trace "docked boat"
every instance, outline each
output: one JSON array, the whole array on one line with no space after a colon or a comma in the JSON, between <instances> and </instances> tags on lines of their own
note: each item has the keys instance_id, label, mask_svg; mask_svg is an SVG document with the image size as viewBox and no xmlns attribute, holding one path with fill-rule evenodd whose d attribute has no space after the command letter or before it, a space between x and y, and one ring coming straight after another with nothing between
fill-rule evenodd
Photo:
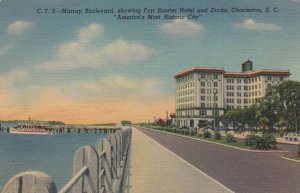
<instances>
[{"instance_id":1,"label":"docked boat","mask_svg":"<svg viewBox=\"0 0 300 193\"><path fill-rule=\"evenodd\" d=\"M51 126L46 124L45 122L39 121L33 121L29 119L30 120L21 123L16 126L9 129L9 132L13 134L27 134L44 135L51 135L53 134Z\"/></svg>"}]
</instances>

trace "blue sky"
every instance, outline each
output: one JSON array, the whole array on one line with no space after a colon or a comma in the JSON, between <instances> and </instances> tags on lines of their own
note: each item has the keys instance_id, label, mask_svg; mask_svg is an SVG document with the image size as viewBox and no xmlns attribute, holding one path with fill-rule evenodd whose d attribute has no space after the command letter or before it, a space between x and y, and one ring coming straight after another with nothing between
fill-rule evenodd
<instances>
[{"instance_id":1,"label":"blue sky","mask_svg":"<svg viewBox=\"0 0 300 193\"><path fill-rule=\"evenodd\" d=\"M126 0L103 1L99 0L29 0L25 1L17 0L1 0L0 5L0 108L6 111L0 115L0 119L24 119L30 115L36 119L53 119L68 122L116 122L122 119L129 119L135 121L143 121L152 120L154 116L165 117L165 111L174 112L175 105L174 100L174 75L187 68L198 66L222 67L229 71L240 71L240 64L249 59L254 62L254 68L259 69L263 68L288 69L292 72L291 79L300 80L300 70L299 66L300 56L300 24L298 20L300 13L300 4L299 0L281 1L239 1L235 0L217 1L148 1ZM178 9L182 7L187 8L228 8L259 8L263 10L268 6L271 10L277 6L279 12L261 13L205 13L196 20L118 20L111 14L52 14L50 10L63 8L74 9L97 8L112 8L116 10L120 8L169 8ZM37 9L50 9L49 14L38 14Z\"/></svg>"}]
</instances>

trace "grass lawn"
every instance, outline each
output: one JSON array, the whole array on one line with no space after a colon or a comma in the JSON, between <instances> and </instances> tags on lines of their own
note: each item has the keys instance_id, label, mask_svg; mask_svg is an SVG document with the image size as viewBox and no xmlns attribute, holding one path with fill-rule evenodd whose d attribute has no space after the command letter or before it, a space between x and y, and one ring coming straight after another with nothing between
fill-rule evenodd
<instances>
[{"instance_id":1,"label":"grass lawn","mask_svg":"<svg viewBox=\"0 0 300 193\"><path fill-rule=\"evenodd\" d=\"M283 157L287 157L287 158L295 160L300 161L300 154L295 153L288 155L287 155Z\"/></svg>"},{"instance_id":2,"label":"grass lawn","mask_svg":"<svg viewBox=\"0 0 300 193\"><path fill-rule=\"evenodd\" d=\"M224 139L223 138L219 140L217 140L212 136L211 138L197 137L194 138L198 138L200 139L209 141L213 142L227 145L240 148L246 149L247 145L246 147L245 142L242 141L228 142Z\"/></svg>"},{"instance_id":3,"label":"grass lawn","mask_svg":"<svg viewBox=\"0 0 300 193\"><path fill-rule=\"evenodd\" d=\"M238 141L228 143L223 136L222 139L218 140L215 139L214 136L211 136L211 138L205 138L202 136L203 137L199 137L195 135L194 136L187 134L185 135L181 133L177 132L164 131L167 132L173 133L184 136L188 136L194 138L200 139L208 141L222 144L231 146L241 148L246 149L247 146L246 146L244 141L242 141L236 140ZM156 130L162 130L160 129L156 129L160 127L158 127L146 125L141 126L143 127L150 128Z\"/></svg>"},{"instance_id":4,"label":"grass lawn","mask_svg":"<svg viewBox=\"0 0 300 193\"><path fill-rule=\"evenodd\" d=\"M296 156L298 157L294 157L291 159L299 160L300 162L300 156Z\"/></svg>"}]
</instances>

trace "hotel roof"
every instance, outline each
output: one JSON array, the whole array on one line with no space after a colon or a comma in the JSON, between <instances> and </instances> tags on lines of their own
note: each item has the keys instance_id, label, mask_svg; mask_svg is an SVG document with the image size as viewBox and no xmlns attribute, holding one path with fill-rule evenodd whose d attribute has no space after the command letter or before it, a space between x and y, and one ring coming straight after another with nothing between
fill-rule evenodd
<instances>
[{"instance_id":1,"label":"hotel roof","mask_svg":"<svg viewBox=\"0 0 300 193\"><path fill-rule=\"evenodd\" d=\"M217 73L225 73L224 69L222 68L206 67L194 67L196 68L192 68L179 73L176 76L175 74L175 78L179 78L192 73L197 72L202 72Z\"/></svg>"},{"instance_id":2,"label":"hotel roof","mask_svg":"<svg viewBox=\"0 0 300 193\"><path fill-rule=\"evenodd\" d=\"M253 71L241 72L227 72L222 68L218 68L200 67L194 67L196 68L189 69L179 73L175 75L175 78L179 78L192 73L199 72L218 73L223 73L225 77L249 77L261 75L290 75L290 74L289 70L285 70L267 69L258 69Z\"/></svg>"}]
</instances>

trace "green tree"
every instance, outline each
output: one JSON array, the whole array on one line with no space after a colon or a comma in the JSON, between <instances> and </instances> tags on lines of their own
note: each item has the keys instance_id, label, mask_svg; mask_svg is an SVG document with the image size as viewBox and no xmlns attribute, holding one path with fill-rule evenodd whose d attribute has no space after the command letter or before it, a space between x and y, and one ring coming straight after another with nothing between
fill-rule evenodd
<instances>
[{"instance_id":1,"label":"green tree","mask_svg":"<svg viewBox=\"0 0 300 193\"><path fill-rule=\"evenodd\" d=\"M298 121L298 117L300 106L300 83L297 81L286 81L278 85L267 91L265 99L266 98L270 98L271 104L273 108L274 111L277 112L277 122L281 127L285 126L287 129L291 130L295 130L296 126L296 122Z\"/></svg>"}]
</instances>

